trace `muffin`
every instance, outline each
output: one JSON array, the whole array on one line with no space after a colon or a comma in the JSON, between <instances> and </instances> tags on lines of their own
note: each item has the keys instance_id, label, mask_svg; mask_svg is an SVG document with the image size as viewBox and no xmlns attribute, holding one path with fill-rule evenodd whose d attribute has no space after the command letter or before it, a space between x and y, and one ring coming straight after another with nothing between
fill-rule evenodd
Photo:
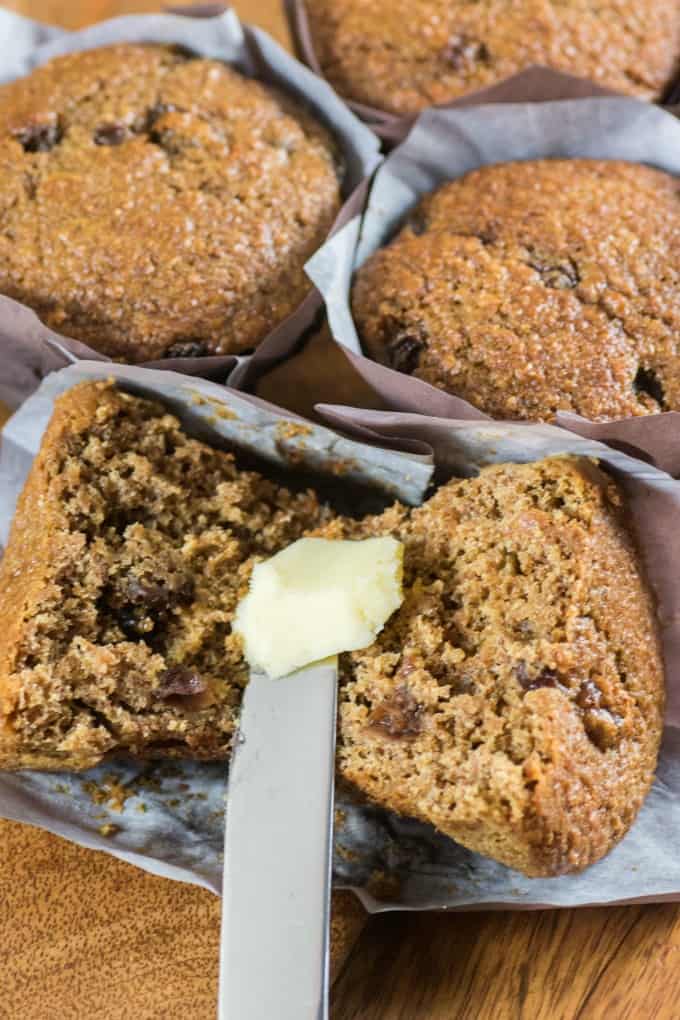
<instances>
[{"instance_id":1,"label":"muffin","mask_svg":"<svg viewBox=\"0 0 680 1020\"><path fill-rule=\"evenodd\" d=\"M485 0L474 3L444 0L395 0L370 5L363 0L304 0L316 55L323 73L343 97L399 115L412 115L433 104L450 101L468 92L487 87L532 65L542 65L591 79L601 85L636 97L660 98L677 72L680 53L680 22L676 0L651 0L597 3L592 0L518 0L511 4Z\"/></svg>"},{"instance_id":2,"label":"muffin","mask_svg":"<svg viewBox=\"0 0 680 1020\"><path fill-rule=\"evenodd\" d=\"M85 769L112 755L218 760L228 758L248 670L231 623L237 600L245 594L253 564L305 534L352 538L391 534L404 542L404 602L369 649L340 656L339 775L380 806L428 822L461 844L531 875L551 875L583 868L605 854L629 828L652 782L663 723L664 683L653 605L628 529L624 504L616 486L588 462L565 458L487 468L475 479L449 481L417 510L395 504L377 516L353 519L336 514L309 491L296 494L184 433L177 420L156 403L122 393L109 383L87 383L61 396L21 498L0 572L0 768Z\"/></svg>"},{"instance_id":3,"label":"muffin","mask_svg":"<svg viewBox=\"0 0 680 1020\"><path fill-rule=\"evenodd\" d=\"M169 357L238 353L255 347L271 329L295 309L310 288L302 266L326 236L340 204L340 184L333 140L322 126L288 98L217 61L195 58L174 48L152 45L120 45L55 58L27 77L0 87L0 149L2 156L0 259L0 292L31 306L49 326L115 359L139 362Z\"/></svg>"},{"instance_id":4,"label":"muffin","mask_svg":"<svg viewBox=\"0 0 680 1020\"><path fill-rule=\"evenodd\" d=\"M372 256L357 273L352 294L353 313L365 350L375 359L461 397L496 419L550 420L558 410L573 411L596 421L680 409L680 201L680 182L673 176L646 166L618 161L555 160L489 165L449 183L423 199L395 239Z\"/></svg>"},{"instance_id":5,"label":"muffin","mask_svg":"<svg viewBox=\"0 0 680 1020\"><path fill-rule=\"evenodd\" d=\"M332 516L312 492L293 493L253 471L240 470L232 455L188 437L177 420L156 403L122 393L109 383L85 383L61 396L19 503L6 553L0 565L0 767L83 770L113 753L143 757L228 758L239 702L249 672L229 625L237 602L246 592L254 559L269 556Z\"/></svg>"},{"instance_id":6,"label":"muffin","mask_svg":"<svg viewBox=\"0 0 680 1020\"><path fill-rule=\"evenodd\" d=\"M342 657L338 757L339 773L376 803L431 824L461 844L531 876L550 876L582 869L602 857L627 832L652 783L663 725L664 681L653 606L626 523L625 509L616 486L589 463L565 457L526 465L508 464L486 468L476 479L450 481L425 504L392 525L405 544L405 602L370 648ZM372 525L379 534L386 525L384 517Z\"/></svg>"}]
</instances>

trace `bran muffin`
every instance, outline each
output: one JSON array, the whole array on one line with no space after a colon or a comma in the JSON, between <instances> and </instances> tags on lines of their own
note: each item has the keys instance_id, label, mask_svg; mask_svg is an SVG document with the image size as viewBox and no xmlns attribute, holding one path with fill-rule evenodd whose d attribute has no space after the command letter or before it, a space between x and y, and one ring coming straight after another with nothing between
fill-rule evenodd
<instances>
[{"instance_id":1,"label":"bran muffin","mask_svg":"<svg viewBox=\"0 0 680 1020\"><path fill-rule=\"evenodd\" d=\"M663 725L664 681L653 607L626 525L618 488L587 461L553 458L528 465L505 464L484 469L477 478L447 483L422 507L390 521L378 517L370 526L381 534L387 522L405 544L405 601L370 648L342 656L338 761L340 774L380 805L431 824L463 845L534 877L578 871L602 857L627 832L652 783ZM348 525L335 521L330 533L340 534Z\"/></svg>"},{"instance_id":2,"label":"bran muffin","mask_svg":"<svg viewBox=\"0 0 680 1020\"><path fill-rule=\"evenodd\" d=\"M109 383L87 383L61 396L20 501L0 573L0 768L86 769L111 754L212 760L227 758L248 671L230 622L257 558L269 556L305 533L348 538L390 533L404 542L405 601L370 648L341 656L338 773L379 805L425 821L465 845L531 875L578 870L602 856L627 831L652 781L662 727L665 690L653 608L628 532L619 491L592 464L568 458L487 468L476 479L451 481L415 511L398 504L360 521L335 514L308 491L297 494L236 465L233 456L187 437L174 417L156 403L122 393Z\"/></svg>"},{"instance_id":3,"label":"bran muffin","mask_svg":"<svg viewBox=\"0 0 680 1020\"><path fill-rule=\"evenodd\" d=\"M190 438L160 405L120 392L111 383L85 383L61 396L19 503L9 543L0 567L0 766L6 768L85 769L113 752L149 757L227 758L247 668L229 627L234 607L246 591L254 559L267 557L332 516L311 491L294 494L254 472L238 470L233 456Z\"/></svg>"},{"instance_id":4,"label":"bran muffin","mask_svg":"<svg viewBox=\"0 0 680 1020\"><path fill-rule=\"evenodd\" d=\"M572 411L597 421L680 409L680 180L644 165L621 162L558 159L501 164L480 168L426 196L393 241L375 253L357 273L352 294L353 314L366 351L375 359L464 398L494 418L548 420L559 410Z\"/></svg>"},{"instance_id":5,"label":"bran muffin","mask_svg":"<svg viewBox=\"0 0 680 1020\"><path fill-rule=\"evenodd\" d=\"M596 3L591 0L515 0L511 3L488 0L468 3L458 0L395 0L371 5L362 0L304 0L317 59L325 76L343 97L399 115L412 115L433 104L450 101L466 93L489 86L532 65L542 65L590 79L610 89L645 98L659 98L677 73L680 54L680 21L676 0L606 0Z\"/></svg>"},{"instance_id":6,"label":"bran muffin","mask_svg":"<svg viewBox=\"0 0 680 1020\"><path fill-rule=\"evenodd\" d=\"M218 61L196 58L172 48L154 45L119 45L55 58L25 78L0 87L0 150L2 157L0 256L0 292L31 306L49 326L113 358L136 362L171 357L237 353L252 348L299 304L311 287L303 272L304 263L325 238L341 202L334 143L326 130L294 102Z\"/></svg>"}]
</instances>

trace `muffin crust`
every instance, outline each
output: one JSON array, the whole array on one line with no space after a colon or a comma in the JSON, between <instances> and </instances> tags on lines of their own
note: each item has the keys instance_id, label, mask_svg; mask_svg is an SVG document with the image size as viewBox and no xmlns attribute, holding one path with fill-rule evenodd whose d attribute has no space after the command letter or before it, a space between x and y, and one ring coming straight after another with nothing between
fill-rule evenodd
<instances>
[{"instance_id":1,"label":"muffin crust","mask_svg":"<svg viewBox=\"0 0 680 1020\"><path fill-rule=\"evenodd\" d=\"M0 188L0 291L34 308L49 326L116 359L138 362L168 357L240 352L252 348L298 305L310 288L302 265L325 238L341 201L333 143L327 132L291 100L219 62L195 58L171 48L151 45L121 45L56 58L23 79L0 87L0 145L2 177Z\"/></svg>"},{"instance_id":2,"label":"muffin crust","mask_svg":"<svg viewBox=\"0 0 680 1020\"><path fill-rule=\"evenodd\" d=\"M478 169L426 196L394 240L374 254L356 275L352 298L354 316L366 350L375 359L462 397L495 418L549 420L559 410L570 410L597 421L680 409L680 181L668 174L639 164L573 159L500 164Z\"/></svg>"},{"instance_id":3,"label":"muffin crust","mask_svg":"<svg viewBox=\"0 0 680 1020\"><path fill-rule=\"evenodd\" d=\"M360 0L305 0L315 49L324 74L343 97L396 114L407 115L485 87L536 64L592 79L600 85L628 94L651 99L660 97L678 70L680 51L680 22L676 0L603 0L513 0L479 0L471 4L458 0L388 0L377 5Z\"/></svg>"}]
</instances>

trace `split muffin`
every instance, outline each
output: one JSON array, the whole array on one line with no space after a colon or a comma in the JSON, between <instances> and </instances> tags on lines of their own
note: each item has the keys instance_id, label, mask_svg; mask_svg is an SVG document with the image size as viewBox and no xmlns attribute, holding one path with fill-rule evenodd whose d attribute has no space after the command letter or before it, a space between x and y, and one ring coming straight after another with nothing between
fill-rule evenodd
<instances>
[{"instance_id":1,"label":"split muffin","mask_svg":"<svg viewBox=\"0 0 680 1020\"><path fill-rule=\"evenodd\" d=\"M530 875L552 875L581 869L604 855L626 833L652 783L663 724L664 682L654 608L618 487L589 462L563 458L485 468L476 479L451 480L417 510L395 505L372 517L352 519L337 514L310 491L296 492L236 463L233 456L191 438L162 406L101 383L81 385L61 396L20 501L0 573L0 764L1 768L85 769L113 755L220 760L229 756L248 670L231 623L255 563L305 534L349 538L392 534L403 542L405 601L370 648L341 656L338 773L377 804L432 824L458 842Z\"/></svg>"}]
</instances>

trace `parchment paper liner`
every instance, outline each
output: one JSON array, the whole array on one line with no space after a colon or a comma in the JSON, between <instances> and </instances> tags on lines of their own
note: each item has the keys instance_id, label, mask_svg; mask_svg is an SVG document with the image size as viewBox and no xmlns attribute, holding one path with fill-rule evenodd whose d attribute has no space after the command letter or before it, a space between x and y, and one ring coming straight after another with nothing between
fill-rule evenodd
<instances>
[{"instance_id":1,"label":"parchment paper liner","mask_svg":"<svg viewBox=\"0 0 680 1020\"><path fill-rule=\"evenodd\" d=\"M435 452L439 476L473 473L482 463L507 459L529 460L558 451L600 457L627 490L647 567L659 598L668 673L669 703L664 749L655 786L631 832L610 856L582 875L532 881L457 846L428 827L361 804L343 789L338 792L337 805L344 819L336 831L335 881L356 890L369 910L499 907L523 909L546 905L570 906L621 901L680 898L680 862L676 850L680 826L680 544L675 539L680 510L680 484L657 468L597 442L549 425L503 424L482 419L463 421L323 406L317 410L350 434L419 452L422 456L399 462L374 446L354 448L349 459L379 471L396 487L410 478L411 496L429 475L423 455L429 448ZM154 873L193 882L219 892L224 765L172 765L168 776L162 766L118 765L95 770L94 779L113 773L138 790L122 814L105 816L122 830L109 841L99 834L101 808L92 806L81 777L28 773L0 776L0 814L45 827L77 842L113 853ZM211 402L202 413L201 429L223 430L226 421L215 414L215 404L225 403L238 414L235 427L261 449L277 455L280 432L271 418L260 422L259 415L274 413L257 400L205 382L171 374L115 366L113 373L137 389L158 391L196 419L195 392L209 396ZM82 375L105 375L110 367L85 362L50 377L10 424L11 443L0 448L0 536L6 534L14 500L49 413L50 395ZM679 427L680 414L644 420L647 456L674 467L680 458L672 430ZM321 462L349 456L339 437L321 439ZM141 772L147 786L135 786Z\"/></svg>"},{"instance_id":2,"label":"parchment paper liner","mask_svg":"<svg viewBox=\"0 0 680 1020\"><path fill-rule=\"evenodd\" d=\"M525 69L488 87L467 93L445 105L458 107L493 102L538 102L567 98L578 98L609 95L623 98L623 94L587 78L572 75L541 65L530 65ZM398 143L404 139L418 115L400 115L344 97L348 106L374 130L388 145ZM304 0L284 0L284 6L298 57L320 77L326 80L315 47ZM670 108L680 102L680 75L665 91L661 101Z\"/></svg>"},{"instance_id":3,"label":"parchment paper liner","mask_svg":"<svg viewBox=\"0 0 680 1020\"><path fill-rule=\"evenodd\" d=\"M70 32L32 21L0 8L0 84L26 74L55 55L121 42L155 42L181 45L198 54L230 63L249 75L280 88L302 101L334 132L346 169L342 192L346 199L380 162L379 142L375 135L351 113L330 87L287 53L261 29L241 24L233 10L215 14L220 6L187 8L182 13L132 16L105 21L78 32ZM228 377L232 386L243 387L295 349L307 329L319 318L321 303L310 287L310 293L294 313L275 328L250 356L227 356L196 359L168 359L149 363L155 367L166 367L224 382ZM0 399L14 407L32 391L26 385L50 370L82 357L97 360L109 360L78 341L33 327L30 347L0 348ZM342 211L332 229L344 223L355 207L350 202ZM6 315L0 306L0 324ZM53 346L58 338L61 351Z\"/></svg>"},{"instance_id":4,"label":"parchment paper liner","mask_svg":"<svg viewBox=\"0 0 680 1020\"><path fill-rule=\"evenodd\" d=\"M389 241L421 197L446 182L484 165L541 158L577 158L616 159L649 164L671 173L680 174L680 121L654 105L628 98L601 97L527 103L499 102L462 108L457 104L433 108L420 115L405 141L391 152L376 172L363 204L363 215L355 215L307 262L306 271L324 297L331 332L354 366L391 409L457 418L480 414L470 404L420 380L381 365L363 356L350 305L350 291L355 271L377 250ZM497 87L497 92L514 95L513 79ZM553 72L535 72L542 82L555 78Z\"/></svg>"}]
</instances>

